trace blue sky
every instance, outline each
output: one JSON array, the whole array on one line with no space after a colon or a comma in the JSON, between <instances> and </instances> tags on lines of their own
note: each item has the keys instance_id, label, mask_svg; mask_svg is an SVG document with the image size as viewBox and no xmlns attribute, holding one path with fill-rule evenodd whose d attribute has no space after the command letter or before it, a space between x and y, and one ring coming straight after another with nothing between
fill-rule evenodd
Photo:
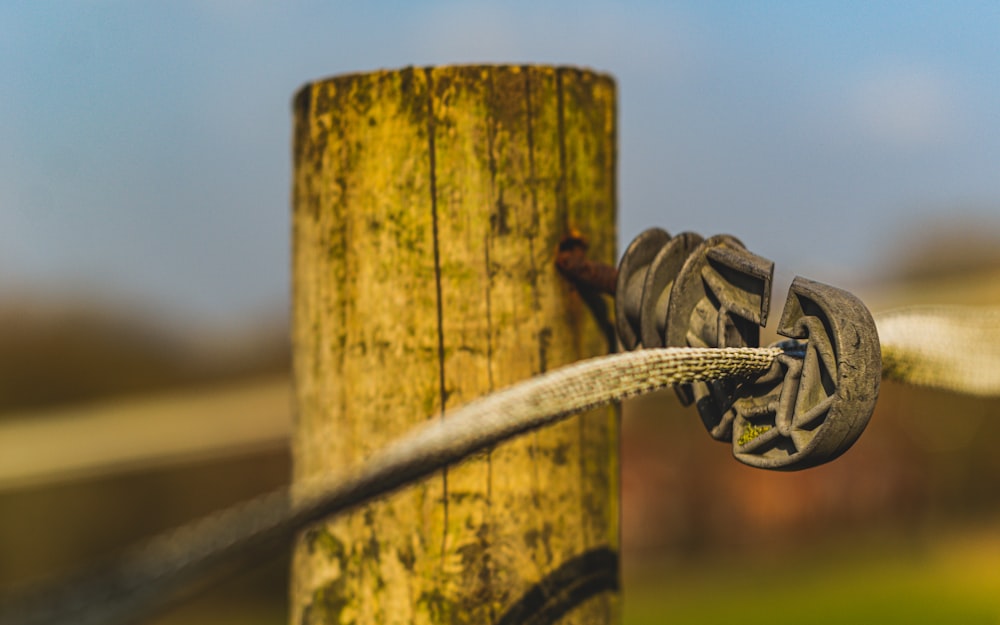
<instances>
[{"instance_id":1,"label":"blue sky","mask_svg":"<svg viewBox=\"0 0 1000 625\"><path fill-rule=\"evenodd\" d=\"M618 79L620 106L620 247L646 227L733 234L778 265L779 293L794 273L849 287L878 272L907 235L954 213L986 230L1000 231L1000 4L957 2L391 2L278 2L219 0L158 2L33 0L0 4L0 292L73 290L155 309L174 319L219 322L285 310L288 290L290 96L302 83L331 74L409 65L485 62L569 63L607 71Z\"/></svg>"}]
</instances>

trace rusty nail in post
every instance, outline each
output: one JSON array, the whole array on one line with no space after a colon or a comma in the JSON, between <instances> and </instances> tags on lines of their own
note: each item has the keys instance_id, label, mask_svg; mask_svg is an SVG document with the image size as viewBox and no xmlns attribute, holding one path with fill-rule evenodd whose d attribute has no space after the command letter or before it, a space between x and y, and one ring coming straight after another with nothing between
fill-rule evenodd
<instances>
[{"instance_id":1,"label":"rusty nail in post","mask_svg":"<svg viewBox=\"0 0 1000 625\"><path fill-rule=\"evenodd\" d=\"M560 243L555 263L562 274L576 285L615 296L618 271L615 267L586 259L587 242L580 236L575 234L569 234Z\"/></svg>"}]
</instances>

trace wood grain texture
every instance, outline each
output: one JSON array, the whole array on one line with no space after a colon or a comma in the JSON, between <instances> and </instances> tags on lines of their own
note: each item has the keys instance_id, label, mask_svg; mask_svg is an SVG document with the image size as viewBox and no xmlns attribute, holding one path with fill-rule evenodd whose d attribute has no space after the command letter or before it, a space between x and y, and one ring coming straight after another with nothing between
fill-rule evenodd
<instances>
[{"instance_id":1,"label":"wood grain texture","mask_svg":"<svg viewBox=\"0 0 1000 625\"><path fill-rule=\"evenodd\" d=\"M591 259L615 262L615 86L609 77L577 69L530 66L464 66L408 69L339 77L305 86L295 99L293 210L293 323L296 417L293 445L295 480L348 469L413 426L489 392L551 368L609 351L606 335L577 292L559 277L552 262L559 240L573 229L589 240ZM293 563L292 623L618 623L618 414L604 409L512 441L341 519L306 530L298 542Z\"/></svg>"}]
</instances>

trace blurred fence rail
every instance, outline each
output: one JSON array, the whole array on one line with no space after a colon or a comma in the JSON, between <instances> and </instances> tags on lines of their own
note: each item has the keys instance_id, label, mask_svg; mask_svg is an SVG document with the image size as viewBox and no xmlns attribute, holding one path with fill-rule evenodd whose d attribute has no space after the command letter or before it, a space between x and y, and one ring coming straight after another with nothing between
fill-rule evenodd
<instances>
[{"instance_id":1,"label":"blurred fence rail","mask_svg":"<svg viewBox=\"0 0 1000 625\"><path fill-rule=\"evenodd\" d=\"M290 381L284 375L217 388L164 394L136 399L119 399L53 410L8 414L0 425L0 493L16 489L35 488L63 482L94 478L117 473L166 467L287 448L291 430Z\"/></svg>"}]
</instances>

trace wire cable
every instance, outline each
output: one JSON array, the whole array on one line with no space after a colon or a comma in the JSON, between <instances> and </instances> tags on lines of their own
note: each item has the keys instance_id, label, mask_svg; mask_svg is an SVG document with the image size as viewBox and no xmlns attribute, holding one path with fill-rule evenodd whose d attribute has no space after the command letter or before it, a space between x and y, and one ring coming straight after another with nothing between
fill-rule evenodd
<instances>
[{"instance_id":1,"label":"wire cable","mask_svg":"<svg viewBox=\"0 0 1000 625\"><path fill-rule=\"evenodd\" d=\"M127 624L196 590L211 574L242 557L287 545L297 532L316 521L341 513L427 476L444 467L518 435L559 421L576 413L660 389L699 381L751 377L768 369L783 349L774 347L709 349L687 348L646 349L585 360L530 379L484 397L410 432L346 475L329 476L269 493L158 537L109 562L0 606L0 625L70 625ZM875 316L882 352L885 379L980 396L1000 396L1000 310L956 307L916 307L890 311Z\"/></svg>"},{"instance_id":2,"label":"wire cable","mask_svg":"<svg viewBox=\"0 0 1000 625\"><path fill-rule=\"evenodd\" d=\"M882 352L884 378L906 383L977 396L1000 396L1000 308L949 306L921 306L892 310L876 315L875 319Z\"/></svg>"},{"instance_id":3,"label":"wire cable","mask_svg":"<svg viewBox=\"0 0 1000 625\"><path fill-rule=\"evenodd\" d=\"M348 476L330 477L275 491L158 537L115 560L20 599L0 609L0 624L61 625L125 624L165 606L197 588L210 573L240 557L287 544L299 530L316 521L350 509L427 476L444 467L522 433L559 421L579 412L671 386L707 380L750 377L766 370L783 351L778 348L661 348L628 352L581 361L530 379L480 399L415 430L377 453Z\"/></svg>"}]
</instances>

